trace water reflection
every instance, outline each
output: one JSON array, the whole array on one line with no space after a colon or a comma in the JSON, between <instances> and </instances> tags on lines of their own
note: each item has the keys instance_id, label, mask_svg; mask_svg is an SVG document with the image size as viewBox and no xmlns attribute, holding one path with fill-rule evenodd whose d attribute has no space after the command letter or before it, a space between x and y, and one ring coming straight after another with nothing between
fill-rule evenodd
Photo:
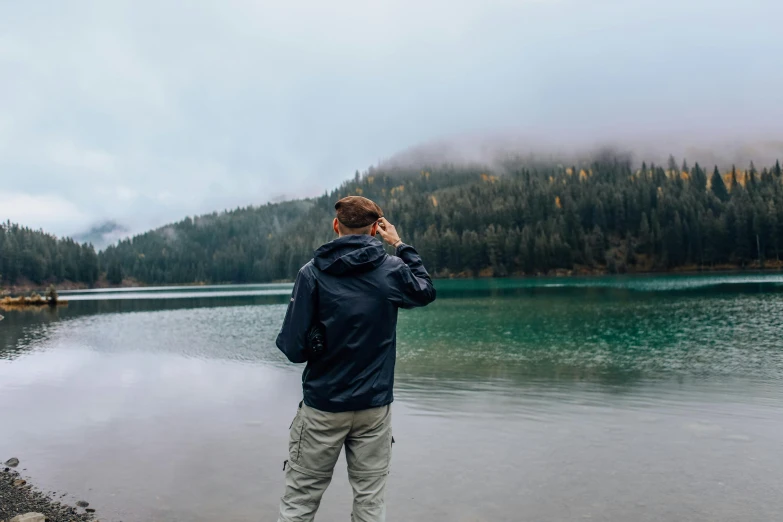
<instances>
[{"instance_id":1,"label":"water reflection","mask_svg":"<svg viewBox=\"0 0 783 522\"><path fill-rule=\"evenodd\" d=\"M0 359L12 359L39 346L44 346L52 325L60 319L60 310L43 307L36 307L21 311L4 311L4 318L0 323Z\"/></svg>"}]
</instances>

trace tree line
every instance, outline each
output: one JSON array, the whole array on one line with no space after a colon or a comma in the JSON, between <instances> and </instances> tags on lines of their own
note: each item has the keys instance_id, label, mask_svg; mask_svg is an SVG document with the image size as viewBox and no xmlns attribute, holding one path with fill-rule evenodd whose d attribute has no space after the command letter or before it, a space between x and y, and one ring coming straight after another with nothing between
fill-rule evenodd
<instances>
[{"instance_id":1,"label":"tree line","mask_svg":"<svg viewBox=\"0 0 783 522\"><path fill-rule=\"evenodd\" d=\"M7 221L0 224L0 285L12 285L26 280L39 285L48 282L57 282L68 281L92 285L99 279L99 257L91 244L80 244L69 238L60 239L43 231L30 229Z\"/></svg>"},{"instance_id":2,"label":"tree line","mask_svg":"<svg viewBox=\"0 0 783 522\"><path fill-rule=\"evenodd\" d=\"M150 284L245 282L263 282L292 279L318 246L334 238L331 229L334 202L345 195L358 194L376 200L407 241L420 251L429 269L438 276L506 276L574 270L617 272L667 270L680 268L735 267L778 263L783 249L783 181L780 164L758 170L754 165L724 172L670 159L668 164L633 167L630 159L607 153L581 166L535 165L511 159L494 172L480 166L443 165L430 168L371 168L322 197L241 209L193 218L120 242L101 253L100 260L115 283L126 276Z\"/></svg>"},{"instance_id":3,"label":"tree line","mask_svg":"<svg viewBox=\"0 0 783 522\"><path fill-rule=\"evenodd\" d=\"M320 245L332 239L333 202L347 195L356 194L375 199L406 241L418 248L431 272L438 276L507 276L568 271L632 272L719 267L779 266L783 247L783 179L780 163L760 169L751 163L747 168L721 171L670 159L667 165L633 165L630 159L616 154L604 154L580 165L534 164L524 159L510 159L491 170L479 165L443 165L423 168L389 167L371 168L319 197L251 207L193 217L118 242L98 254L92 246L8 223L0 224L0 283L7 285L26 280L36 283L71 281L91 286L104 276L112 285L132 280L146 284L267 282L292 279Z\"/></svg>"}]
</instances>

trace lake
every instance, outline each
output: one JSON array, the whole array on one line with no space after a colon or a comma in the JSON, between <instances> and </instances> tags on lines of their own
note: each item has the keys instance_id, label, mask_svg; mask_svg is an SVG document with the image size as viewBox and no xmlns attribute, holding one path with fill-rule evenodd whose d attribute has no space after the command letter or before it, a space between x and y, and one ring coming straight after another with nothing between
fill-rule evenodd
<instances>
[{"instance_id":1,"label":"lake","mask_svg":"<svg viewBox=\"0 0 783 522\"><path fill-rule=\"evenodd\" d=\"M430 308L400 312L394 416L395 446L388 496L388 520L447 522L512 521L783 521L783 274L727 276L667 276L579 279L467 280L436 281L439 298ZM288 429L301 396L301 367L288 363L274 345L292 285L233 286L62 292L70 305L54 310L4 312L0 335L0 460L19 456L26 474L42 489L89 501L102 521L274 521L283 485ZM351 495L342 458L317 520L349 520Z\"/></svg>"}]
</instances>

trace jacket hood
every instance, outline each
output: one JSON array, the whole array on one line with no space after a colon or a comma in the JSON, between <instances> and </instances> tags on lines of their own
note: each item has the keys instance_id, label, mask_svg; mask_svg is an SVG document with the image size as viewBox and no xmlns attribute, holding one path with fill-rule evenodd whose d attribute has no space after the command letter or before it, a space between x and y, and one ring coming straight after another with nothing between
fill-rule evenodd
<instances>
[{"instance_id":1,"label":"jacket hood","mask_svg":"<svg viewBox=\"0 0 783 522\"><path fill-rule=\"evenodd\" d=\"M316 268L331 275L341 275L365 272L375 269L385 260L386 253L380 240L368 235L347 235L325 244L315 251L313 262Z\"/></svg>"}]
</instances>

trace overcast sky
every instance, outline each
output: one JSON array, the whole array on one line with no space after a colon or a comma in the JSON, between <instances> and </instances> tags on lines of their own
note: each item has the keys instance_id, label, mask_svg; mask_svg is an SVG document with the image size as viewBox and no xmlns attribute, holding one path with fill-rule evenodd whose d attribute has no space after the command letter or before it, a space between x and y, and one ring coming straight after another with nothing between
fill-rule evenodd
<instances>
[{"instance_id":1,"label":"overcast sky","mask_svg":"<svg viewBox=\"0 0 783 522\"><path fill-rule=\"evenodd\" d=\"M365 167L411 146L456 136L510 133L554 137L564 132L563 144L576 137L619 137L651 133L699 136L755 136L780 141L783 118L783 2L777 0L425 0L167 1L163 0L31 1L0 0L0 217L61 234L75 234L104 219L114 219L136 231L190 215L288 197L318 195Z\"/></svg>"}]
</instances>

